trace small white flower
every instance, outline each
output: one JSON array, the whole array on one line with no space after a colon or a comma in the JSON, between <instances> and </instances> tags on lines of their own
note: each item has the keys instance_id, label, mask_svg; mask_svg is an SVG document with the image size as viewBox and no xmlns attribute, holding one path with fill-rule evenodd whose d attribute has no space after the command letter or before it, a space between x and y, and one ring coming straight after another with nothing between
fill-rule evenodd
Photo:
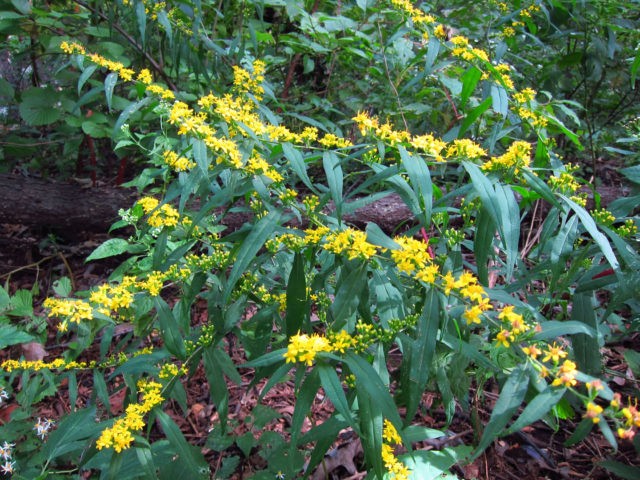
<instances>
[{"instance_id":1,"label":"small white flower","mask_svg":"<svg viewBox=\"0 0 640 480\"><path fill-rule=\"evenodd\" d=\"M9 461L5 461L5 463L4 464L0 466L0 471L4 474L12 474L14 471L15 460L14 462Z\"/></svg>"},{"instance_id":2,"label":"small white flower","mask_svg":"<svg viewBox=\"0 0 640 480\"><path fill-rule=\"evenodd\" d=\"M9 399L9 395L4 388L0 388L0 404L2 404L2 401L5 400Z\"/></svg>"},{"instance_id":3,"label":"small white flower","mask_svg":"<svg viewBox=\"0 0 640 480\"><path fill-rule=\"evenodd\" d=\"M46 419L43 420L39 418L33 429L36 430L36 435L40 437L43 441L54 423L52 420Z\"/></svg>"},{"instance_id":4,"label":"small white flower","mask_svg":"<svg viewBox=\"0 0 640 480\"><path fill-rule=\"evenodd\" d=\"M10 443L9 443L5 441L1 446L0 444L0 456L3 460L7 461L11 460L12 456L12 450L15 445L16 444Z\"/></svg>"}]
</instances>

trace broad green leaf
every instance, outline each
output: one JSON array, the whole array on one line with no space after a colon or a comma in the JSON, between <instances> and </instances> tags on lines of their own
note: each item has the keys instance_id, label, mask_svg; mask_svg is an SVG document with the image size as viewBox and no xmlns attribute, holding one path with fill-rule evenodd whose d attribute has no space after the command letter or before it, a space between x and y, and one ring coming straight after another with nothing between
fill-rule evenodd
<instances>
[{"instance_id":1,"label":"broad green leaf","mask_svg":"<svg viewBox=\"0 0 640 480\"><path fill-rule=\"evenodd\" d=\"M128 251L129 243L127 240L119 238L114 238L106 241L98 247L87 257L86 262L114 256L119 255Z\"/></svg>"},{"instance_id":2,"label":"broad green leaf","mask_svg":"<svg viewBox=\"0 0 640 480\"><path fill-rule=\"evenodd\" d=\"M281 213L277 211L272 211L261 219L254 225L249 234L242 242L236 255L233 267L229 275L224 293L225 303L229 299L237 282L243 274L247 271L250 265L255 259L257 254L280 222Z\"/></svg>"},{"instance_id":3,"label":"broad green leaf","mask_svg":"<svg viewBox=\"0 0 640 480\"><path fill-rule=\"evenodd\" d=\"M104 425L95 422L96 412L95 407L88 407L77 411L63 417L57 425L51 432L41 448L41 455L49 462L68 453L76 451L81 451L87 448L87 443L103 429Z\"/></svg>"},{"instance_id":4,"label":"broad green leaf","mask_svg":"<svg viewBox=\"0 0 640 480\"><path fill-rule=\"evenodd\" d=\"M351 409L348 403L341 383L335 371L334 367L326 364L319 364L316 368L318 369L321 383L326 394L334 406L337 412L341 414L343 418L345 418L357 434L359 429L352 414Z\"/></svg>"},{"instance_id":5,"label":"broad green leaf","mask_svg":"<svg viewBox=\"0 0 640 480\"><path fill-rule=\"evenodd\" d=\"M572 343L575 359L579 369L586 374L597 376L601 374L603 364L600 352L600 348L598 334L598 324L593 299L593 293L589 292L575 293L573 299L573 305L571 316L576 322L581 322L596 334L591 335L580 333L572 335Z\"/></svg>"},{"instance_id":6,"label":"broad green leaf","mask_svg":"<svg viewBox=\"0 0 640 480\"><path fill-rule=\"evenodd\" d=\"M121 134L120 130L127 122L134 113L152 103L154 97L146 97L139 101L131 104L124 109L119 116L114 126L113 132L113 136L117 137Z\"/></svg>"},{"instance_id":7,"label":"broad green leaf","mask_svg":"<svg viewBox=\"0 0 640 480\"><path fill-rule=\"evenodd\" d=\"M470 112L466 114L460 126L457 136L459 138L463 138L463 136L467 131L476 121L489 107L492 103L492 97L488 97L474 108Z\"/></svg>"},{"instance_id":8,"label":"broad green leaf","mask_svg":"<svg viewBox=\"0 0 640 480\"><path fill-rule=\"evenodd\" d=\"M243 364L243 368L256 368L268 366L275 364L275 363L284 362L284 354L287 350L286 348L282 348L274 351L269 352L255 359L250 361Z\"/></svg>"},{"instance_id":9,"label":"broad green leaf","mask_svg":"<svg viewBox=\"0 0 640 480\"><path fill-rule=\"evenodd\" d=\"M504 119L508 112L508 98L507 93L504 87L493 84L491 88L492 107L495 112L500 114Z\"/></svg>"},{"instance_id":10,"label":"broad green leaf","mask_svg":"<svg viewBox=\"0 0 640 480\"><path fill-rule=\"evenodd\" d=\"M472 447L464 445L453 447L447 447L440 450L434 450L430 451L420 450L398 456L399 460L410 469L411 473L410 478L413 480L457 480L459 477L448 470L454 465L464 463L465 459L472 453Z\"/></svg>"},{"instance_id":11,"label":"broad green leaf","mask_svg":"<svg viewBox=\"0 0 640 480\"><path fill-rule=\"evenodd\" d=\"M474 238L474 253L476 257L477 272L478 278L483 285L488 285L489 280L488 260L493 257L493 243L495 236L496 226L490 215L488 215L485 209L480 208L476 217L476 230Z\"/></svg>"},{"instance_id":12,"label":"broad green leaf","mask_svg":"<svg viewBox=\"0 0 640 480\"><path fill-rule=\"evenodd\" d=\"M226 426L229 403L229 393L225 379L217 359L213 352L218 349L206 348L203 353L203 362L207 379L209 386L210 395L223 426Z\"/></svg>"},{"instance_id":13,"label":"broad green leaf","mask_svg":"<svg viewBox=\"0 0 640 480\"><path fill-rule=\"evenodd\" d=\"M87 66L83 71L78 80L77 91L79 97L81 94L82 88L88 79L91 77L98 67L97 65L91 65Z\"/></svg>"},{"instance_id":14,"label":"broad green leaf","mask_svg":"<svg viewBox=\"0 0 640 480\"><path fill-rule=\"evenodd\" d=\"M305 263L304 256L300 253L296 253L288 280L286 294L286 314L285 323L287 336L291 337L301 330L303 326L307 324L308 309L306 279L305 276Z\"/></svg>"},{"instance_id":15,"label":"broad green leaf","mask_svg":"<svg viewBox=\"0 0 640 480\"><path fill-rule=\"evenodd\" d=\"M586 438L592 430L594 425L593 421L588 418L584 418L578 425L575 429L573 433L564 443L565 447L569 447L576 444L580 442Z\"/></svg>"},{"instance_id":16,"label":"broad green leaf","mask_svg":"<svg viewBox=\"0 0 640 480\"><path fill-rule=\"evenodd\" d=\"M363 291L367 286L367 269L365 263L360 263L357 267L347 271L343 271L344 278L341 277L340 281L337 286L337 291L333 302L330 308L331 316L333 320L332 327L335 331L341 329L356 311Z\"/></svg>"},{"instance_id":17,"label":"broad green leaf","mask_svg":"<svg viewBox=\"0 0 640 480\"><path fill-rule=\"evenodd\" d=\"M433 200L433 187L430 174L426 162L420 158L410 155L403 146L399 146L398 149L403 164L408 174L415 192L420 202L421 212L421 219L423 226L428 227L431 223L431 216Z\"/></svg>"},{"instance_id":18,"label":"broad green leaf","mask_svg":"<svg viewBox=\"0 0 640 480\"><path fill-rule=\"evenodd\" d=\"M626 464L613 460L605 460L597 463L597 465L607 470L615 475L620 478L627 480L637 480L640 476L640 467ZM636 58L640 58L640 55Z\"/></svg>"},{"instance_id":19,"label":"broad green leaf","mask_svg":"<svg viewBox=\"0 0 640 480\"><path fill-rule=\"evenodd\" d=\"M160 296L154 298L154 305L156 309L162 337L166 348L170 352L180 359L185 359L186 351L183 338L173 313L167 304Z\"/></svg>"},{"instance_id":20,"label":"broad green leaf","mask_svg":"<svg viewBox=\"0 0 640 480\"><path fill-rule=\"evenodd\" d=\"M469 98L474 91L476 86L482 75L482 71L475 66L471 66L462 76L461 79L463 84L461 93L460 98L460 107L462 110L465 106Z\"/></svg>"},{"instance_id":21,"label":"broad green leaf","mask_svg":"<svg viewBox=\"0 0 640 480\"><path fill-rule=\"evenodd\" d=\"M50 87L45 88L33 87L22 92L22 101L19 106L19 111L22 118L28 125L35 126L49 125L60 119L63 110L57 104L60 100L60 93L55 91Z\"/></svg>"},{"instance_id":22,"label":"broad green leaf","mask_svg":"<svg viewBox=\"0 0 640 480\"><path fill-rule=\"evenodd\" d=\"M24 343L29 342L34 340L34 337L25 332L19 330L16 326L12 325L0 325L0 350L12 345Z\"/></svg>"},{"instance_id":23,"label":"broad green leaf","mask_svg":"<svg viewBox=\"0 0 640 480\"><path fill-rule=\"evenodd\" d=\"M521 405L528 388L530 378L526 366L519 365L512 370L500 393L500 395L493 409L489 422L485 427L480 441L473 456L473 459L477 458L503 431L515 412Z\"/></svg>"},{"instance_id":24,"label":"broad green leaf","mask_svg":"<svg viewBox=\"0 0 640 480\"><path fill-rule=\"evenodd\" d=\"M584 208L565 196L561 196L564 202L571 207L571 208L580 219L584 227L594 240L613 269L616 270L620 267L617 259L606 236L599 231L595 222L591 216Z\"/></svg>"},{"instance_id":25,"label":"broad green leaf","mask_svg":"<svg viewBox=\"0 0 640 480\"><path fill-rule=\"evenodd\" d=\"M512 425L504 432L508 434L514 433L542 418L558 403L563 396L566 390L565 388L550 387L545 390L537 394L526 406L522 413Z\"/></svg>"},{"instance_id":26,"label":"broad green leaf","mask_svg":"<svg viewBox=\"0 0 640 480\"><path fill-rule=\"evenodd\" d=\"M520 219L519 209L513 193L509 186L493 183L487 178L475 164L468 162L463 162L464 167L470 175L474 188L478 194L486 211L496 225L506 254L506 278L511 279L519 253Z\"/></svg>"},{"instance_id":27,"label":"broad green leaf","mask_svg":"<svg viewBox=\"0 0 640 480\"><path fill-rule=\"evenodd\" d=\"M107 105L109 111L111 111L112 98L114 89L118 79L118 72L112 72L107 75L104 82L104 87Z\"/></svg>"},{"instance_id":28,"label":"broad green leaf","mask_svg":"<svg viewBox=\"0 0 640 480\"><path fill-rule=\"evenodd\" d=\"M169 441L176 452L176 456L173 461L179 462L188 478L195 479L202 479L209 478L209 467L207 462L198 449L187 442L179 428L174 422L169 415L157 408L154 412L166 437Z\"/></svg>"},{"instance_id":29,"label":"broad green leaf","mask_svg":"<svg viewBox=\"0 0 640 480\"><path fill-rule=\"evenodd\" d=\"M308 416L319 389L320 385L319 370L316 368L310 373L300 387L296 395L295 407L291 421L291 448L295 448L300 435L304 420Z\"/></svg>"},{"instance_id":30,"label":"broad green leaf","mask_svg":"<svg viewBox=\"0 0 640 480\"><path fill-rule=\"evenodd\" d=\"M293 171L305 185L308 188L314 193L318 194L318 190L310 179L307 173L305 161L301 152L289 143L282 143L282 149L284 154L289 163L290 166Z\"/></svg>"},{"instance_id":31,"label":"broad green leaf","mask_svg":"<svg viewBox=\"0 0 640 480\"><path fill-rule=\"evenodd\" d=\"M340 221L341 217L343 198L343 173L339 158L333 151L326 151L323 156L323 165L330 192L331 192L331 197L335 205L337 217Z\"/></svg>"},{"instance_id":32,"label":"broad green leaf","mask_svg":"<svg viewBox=\"0 0 640 480\"><path fill-rule=\"evenodd\" d=\"M403 379L402 390L405 394L406 412L406 418L412 419L417 411L428 381L436 348L437 335L440 323L440 298L438 292L435 288L430 288L426 295L425 303L416 325L415 340L407 337L407 341L401 343L406 347L404 360L402 366L403 375L400 377Z\"/></svg>"},{"instance_id":33,"label":"broad green leaf","mask_svg":"<svg viewBox=\"0 0 640 480\"><path fill-rule=\"evenodd\" d=\"M394 402L389 392L388 388L382 381L379 375L367 361L360 356L350 352L343 359L356 378L356 383L372 400L384 414L386 418L392 422L399 432L401 429L401 420Z\"/></svg>"},{"instance_id":34,"label":"broad green leaf","mask_svg":"<svg viewBox=\"0 0 640 480\"><path fill-rule=\"evenodd\" d=\"M384 410L379 403L377 398L370 395L370 391L366 388L367 384L367 379L360 380L356 379L356 387L360 418L360 438L364 451L365 461L376 478L382 478L385 471L381 455L382 451L383 439L382 437L384 417L389 411ZM396 412L395 407L391 411Z\"/></svg>"},{"instance_id":35,"label":"broad green leaf","mask_svg":"<svg viewBox=\"0 0 640 480\"><path fill-rule=\"evenodd\" d=\"M534 340L548 340L558 338L558 337L567 335L584 334L595 338L596 334L593 328L582 322L573 320L565 321L561 321L549 320L541 323L541 331L534 334Z\"/></svg>"}]
</instances>

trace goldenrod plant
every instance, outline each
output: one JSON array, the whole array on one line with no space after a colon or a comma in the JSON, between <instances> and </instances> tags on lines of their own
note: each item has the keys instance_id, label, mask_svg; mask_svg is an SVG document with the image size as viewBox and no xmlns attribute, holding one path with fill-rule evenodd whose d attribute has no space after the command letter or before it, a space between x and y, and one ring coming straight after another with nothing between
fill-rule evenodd
<instances>
[{"instance_id":1,"label":"goldenrod plant","mask_svg":"<svg viewBox=\"0 0 640 480\"><path fill-rule=\"evenodd\" d=\"M582 139L562 122L573 110L543 89L536 90L508 53L514 41L545 21L551 2L481 2L497 21L486 38L449 22L442 10L415 2L359 0L355 2L224 2L225 10L204 2L72 2L81 18L111 9L124 26L133 15L144 55L128 61L122 52L115 58L91 35L51 37L52 51L66 62L63 71L76 74L78 92L91 83L92 102L105 102L116 153L136 151L145 166L131 183L141 194L111 230L115 235L90 254L89 262L122 254L127 257L104 283L84 293L60 289L43 303L59 339L74 338L59 358L35 362L17 358L2 362L2 396L21 405L9 423L0 427L0 454L15 478L54 478L82 474L86 478L223 478L241 461L233 456L216 465L206 462L201 445L191 445L163 407L171 401L186 414L189 407L183 384L203 366L217 415L207 447L221 454L234 441L245 453L257 446L268 463L254 478L296 478L311 475L342 430L350 429L362 442L368 478L417 479L427 464L445 474L454 463L474 460L498 438L541 420L556 426L563 418L583 418L573 439L578 442L596 427L612 446L631 440L640 424L636 400L608 385L599 351L611 334L610 322L626 323L617 308L632 301L638 290L637 216L622 204L614 212L590 206L576 166L562 160L557 144L565 138L579 150ZM413 446L435 433L414 423L425 391L436 391L448 421L471 406L469 389L492 379L501 390L476 444L443 447L447 462ZM264 381L260 399L282 382L293 382L296 408L279 442L233 437L228 383L245 386L240 374ZM303 77L324 63L330 109L321 97L306 112L276 95L285 87L291 96L297 87L282 75L282 55L298 56ZM360 208L395 193L412 216L387 232L371 221L362 229L352 220ZM37 419L38 402L67 388L71 411L60 419ZM155 68L153 43L180 41L184 58L167 58L171 71ZM303 428L321 388L333 407L333 415ZM134 328L127 342L112 341L114 328L124 322ZM124 413L111 415L109 395L124 391ZM235 364L229 351L231 339L240 343L246 360ZM230 216L241 211L247 220L236 231L228 227ZM91 396L79 398L78 381L92 379ZM242 11L243 30L236 33L229 11ZM273 37L283 16L297 28ZM213 70L197 71L195 53L206 46L202 61ZM203 323L192 316L193 309L207 309ZM611 292L612 304L603 304L599 291ZM390 368L390 353L401 357L399 367ZM82 360L90 348L100 359Z\"/></svg>"}]
</instances>

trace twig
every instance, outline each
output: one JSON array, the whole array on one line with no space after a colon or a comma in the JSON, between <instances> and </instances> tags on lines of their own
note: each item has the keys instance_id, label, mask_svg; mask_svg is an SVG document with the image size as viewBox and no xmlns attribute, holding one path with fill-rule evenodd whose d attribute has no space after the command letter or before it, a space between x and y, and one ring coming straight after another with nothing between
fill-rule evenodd
<instances>
[{"instance_id":1,"label":"twig","mask_svg":"<svg viewBox=\"0 0 640 480\"><path fill-rule=\"evenodd\" d=\"M405 130L408 131L408 125L405 117L403 111L403 107L400 100L399 93L393 81L392 81L384 47L382 47L382 54L385 71L387 78L392 89L393 90L400 114L404 124ZM379 23L377 23L377 26L380 37L381 43L383 42L383 36L381 28Z\"/></svg>"}]
</instances>

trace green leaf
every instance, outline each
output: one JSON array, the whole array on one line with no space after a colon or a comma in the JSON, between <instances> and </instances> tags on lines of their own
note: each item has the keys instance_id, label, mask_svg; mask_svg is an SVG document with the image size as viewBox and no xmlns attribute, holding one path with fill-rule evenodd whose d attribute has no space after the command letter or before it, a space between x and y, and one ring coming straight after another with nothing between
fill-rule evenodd
<instances>
[{"instance_id":1,"label":"green leaf","mask_svg":"<svg viewBox=\"0 0 640 480\"><path fill-rule=\"evenodd\" d=\"M594 240L613 269L618 270L620 265L606 236L599 231L595 222L589 213L584 208L565 196L561 196L562 200L567 203L580 219L584 227Z\"/></svg>"},{"instance_id":2,"label":"green leaf","mask_svg":"<svg viewBox=\"0 0 640 480\"><path fill-rule=\"evenodd\" d=\"M495 236L496 226L490 215L488 215L485 209L481 208L478 212L476 218L476 230L473 244L476 261L478 278L483 285L489 285L489 279L488 260L493 257L493 243Z\"/></svg>"},{"instance_id":3,"label":"green leaf","mask_svg":"<svg viewBox=\"0 0 640 480\"><path fill-rule=\"evenodd\" d=\"M327 396L334 406L337 412L343 416L354 430L357 433L359 429L354 419L348 402L343 389L342 384L335 371L334 367L326 364L318 364L317 368L319 373L321 384Z\"/></svg>"},{"instance_id":4,"label":"green leaf","mask_svg":"<svg viewBox=\"0 0 640 480\"><path fill-rule=\"evenodd\" d=\"M124 109L119 116L114 126L113 132L112 136L117 137L121 134L120 131L124 124L125 125L131 116L136 112L142 108L147 106L153 101L153 97L146 97L141 100L137 102L131 104Z\"/></svg>"},{"instance_id":5,"label":"green leaf","mask_svg":"<svg viewBox=\"0 0 640 480\"><path fill-rule=\"evenodd\" d=\"M422 224L426 227L430 225L433 200L433 187L428 167L426 163L423 159L410 155L403 146L399 146L398 149L403 164L409 176L414 190L417 194L419 200L422 213L421 218Z\"/></svg>"},{"instance_id":6,"label":"green leaf","mask_svg":"<svg viewBox=\"0 0 640 480\"><path fill-rule=\"evenodd\" d=\"M381 412L384 412L385 418L389 419L400 432L401 428L401 420L395 404L387 386L382 381L379 375L367 361L360 356L350 352L343 359L356 378L356 383L371 399L379 408Z\"/></svg>"},{"instance_id":7,"label":"green leaf","mask_svg":"<svg viewBox=\"0 0 640 480\"><path fill-rule=\"evenodd\" d=\"M581 322L596 334L589 335L581 333L572 335L572 344L574 352L575 360L581 371L589 375L597 376L601 374L603 366L598 335L598 322L596 316L592 292L583 292L574 294L573 299L573 305L571 316L576 321Z\"/></svg>"},{"instance_id":8,"label":"green leaf","mask_svg":"<svg viewBox=\"0 0 640 480\"><path fill-rule=\"evenodd\" d=\"M472 65L461 77L462 83L463 84L461 93L460 98L460 108L463 109L474 90L476 86L482 75L482 71L478 68Z\"/></svg>"},{"instance_id":9,"label":"green leaf","mask_svg":"<svg viewBox=\"0 0 640 480\"><path fill-rule=\"evenodd\" d=\"M447 447L441 450L432 451L419 450L397 456L401 462L411 470L411 480L454 480L460 478L448 470L454 465L464 463L465 459L471 454L472 447L464 445L453 447Z\"/></svg>"},{"instance_id":10,"label":"green leaf","mask_svg":"<svg viewBox=\"0 0 640 480\"><path fill-rule=\"evenodd\" d=\"M202 479L209 478L209 467L207 462L200 452L199 449L188 444L180 429L168 415L160 409L156 409L154 412L167 438L175 450L176 456L173 460L179 462L183 468L187 477L194 479Z\"/></svg>"},{"instance_id":11,"label":"green leaf","mask_svg":"<svg viewBox=\"0 0 640 480\"><path fill-rule=\"evenodd\" d=\"M53 288L54 291L58 296L63 297L68 297L72 290L72 285L70 279L67 277L63 277L53 282Z\"/></svg>"},{"instance_id":12,"label":"green leaf","mask_svg":"<svg viewBox=\"0 0 640 480\"><path fill-rule=\"evenodd\" d=\"M549 387L536 395L526 406L522 413L512 425L504 432L508 434L514 433L542 418L558 403L563 396L566 390L565 388Z\"/></svg>"},{"instance_id":13,"label":"green leaf","mask_svg":"<svg viewBox=\"0 0 640 480\"><path fill-rule=\"evenodd\" d=\"M335 330L341 329L356 311L363 291L366 287L367 281L367 269L365 263L361 263L356 267L349 271L343 271L336 289L335 297L330 309L331 316L333 320L332 328Z\"/></svg>"},{"instance_id":14,"label":"green leaf","mask_svg":"<svg viewBox=\"0 0 640 480\"><path fill-rule=\"evenodd\" d=\"M495 112L500 114L505 119L508 112L508 98L507 93L504 87L493 84L491 88L492 107Z\"/></svg>"},{"instance_id":15,"label":"green leaf","mask_svg":"<svg viewBox=\"0 0 640 480\"><path fill-rule=\"evenodd\" d=\"M88 440L94 437L104 428L104 424L95 423L96 411L95 407L88 407L65 416L50 434L42 446L41 454L46 461L48 463L59 457L74 451L81 451L87 448Z\"/></svg>"},{"instance_id":16,"label":"green leaf","mask_svg":"<svg viewBox=\"0 0 640 480\"><path fill-rule=\"evenodd\" d=\"M312 405L316 397L320 384L319 372L316 367L306 378L296 395L295 406L291 422L291 449L296 448L297 441L300 435L305 418L310 414Z\"/></svg>"},{"instance_id":17,"label":"green leaf","mask_svg":"<svg viewBox=\"0 0 640 480\"><path fill-rule=\"evenodd\" d=\"M470 112L466 114L464 119L461 124L457 136L458 138L462 138L469 128L489 107L492 103L491 97L488 97L478 105Z\"/></svg>"},{"instance_id":18,"label":"green leaf","mask_svg":"<svg viewBox=\"0 0 640 480\"><path fill-rule=\"evenodd\" d=\"M86 262L114 256L127 252L129 245L128 241L124 239L118 238L114 238L106 241L98 247L87 257Z\"/></svg>"},{"instance_id":19,"label":"green leaf","mask_svg":"<svg viewBox=\"0 0 640 480\"><path fill-rule=\"evenodd\" d=\"M519 253L520 219L519 209L512 190L509 186L491 182L474 163L463 162L464 167L470 175L474 188L481 200L484 207L497 227L506 253L506 278L511 279Z\"/></svg>"},{"instance_id":20,"label":"green leaf","mask_svg":"<svg viewBox=\"0 0 640 480\"><path fill-rule=\"evenodd\" d=\"M286 316L285 321L286 329L286 333L288 337L295 335L307 323L308 310L307 293L305 273L305 263L304 256L300 253L296 253L288 280L286 294Z\"/></svg>"},{"instance_id":21,"label":"green leaf","mask_svg":"<svg viewBox=\"0 0 640 480\"><path fill-rule=\"evenodd\" d=\"M14 325L0 325L0 350L12 345L24 343L32 341L36 338L20 330Z\"/></svg>"},{"instance_id":22,"label":"green leaf","mask_svg":"<svg viewBox=\"0 0 640 480\"><path fill-rule=\"evenodd\" d=\"M477 458L501 433L515 412L521 404L527 391L530 377L526 366L519 365L511 371L511 372L501 391L493 410L489 421L484 430L483 434L472 458L473 459Z\"/></svg>"},{"instance_id":23,"label":"green leaf","mask_svg":"<svg viewBox=\"0 0 640 480\"><path fill-rule=\"evenodd\" d=\"M22 118L28 125L35 126L49 125L60 119L63 110L57 105L61 95L50 87L45 88L33 87L22 92L22 101L19 105L19 111Z\"/></svg>"},{"instance_id":24,"label":"green leaf","mask_svg":"<svg viewBox=\"0 0 640 480\"><path fill-rule=\"evenodd\" d=\"M104 87L107 105L109 111L111 111L111 108L113 92L118 80L118 72L112 72L107 75L104 82Z\"/></svg>"},{"instance_id":25,"label":"green leaf","mask_svg":"<svg viewBox=\"0 0 640 480\"><path fill-rule=\"evenodd\" d=\"M343 199L343 173L339 158L333 151L326 151L323 156L323 165L332 199L335 205L337 218L341 220L341 214Z\"/></svg>"},{"instance_id":26,"label":"green leaf","mask_svg":"<svg viewBox=\"0 0 640 480\"><path fill-rule=\"evenodd\" d=\"M596 337L596 332L590 327L579 321L558 321L553 320L549 321L541 322L541 331L536 333L533 338L536 341L554 339L565 335L584 334L592 337Z\"/></svg>"},{"instance_id":27,"label":"green leaf","mask_svg":"<svg viewBox=\"0 0 640 480\"><path fill-rule=\"evenodd\" d=\"M237 282L240 278L248 269L250 265L255 259L257 254L279 223L281 216L280 212L272 211L255 224L248 235L241 244L235 259L233 267L229 275L223 297L225 302L228 301Z\"/></svg>"},{"instance_id":28,"label":"green leaf","mask_svg":"<svg viewBox=\"0 0 640 480\"><path fill-rule=\"evenodd\" d=\"M402 343L405 348L405 359L402 365L403 375L402 391L406 393L406 418L412 419L417 411L428 381L436 346L437 335L440 323L440 298L436 289L431 287L426 294L425 303L416 326L415 339L410 339Z\"/></svg>"},{"instance_id":29,"label":"green leaf","mask_svg":"<svg viewBox=\"0 0 640 480\"><path fill-rule=\"evenodd\" d=\"M283 143L282 146L283 152L288 161L291 168L304 184L308 188L314 193L318 194L318 190L308 176L304 159L301 152L289 143Z\"/></svg>"},{"instance_id":30,"label":"green leaf","mask_svg":"<svg viewBox=\"0 0 640 480\"><path fill-rule=\"evenodd\" d=\"M82 88L89 78L90 78L99 66L93 64L86 67L83 71L78 80L77 90L78 96L82 96L81 95Z\"/></svg>"},{"instance_id":31,"label":"green leaf","mask_svg":"<svg viewBox=\"0 0 640 480\"><path fill-rule=\"evenodd\" d=\"M637 480L640 476L640 467L628 465L617 461L611 460L607 460L596 463L597 465L607 470L617 476L623 479L630 480Z\"/></svg>"},{"instance_id":32,"label":"green leaf","mask_svg":"<svg viewBox=\"0 0 640 480\"><path fill-rule=\"evenodd\" d=\"M161 336L168 351L180 359L184 359L186 355L186 351L183 338L179 329L178 324L171 310L167 304L160 296L154 298L154 305L156 309L161 331Z\"/></svg>"},{"instance_id":33,"label":"green leaf","mask_svg":"<svg viewBox=\"0 0 640 480\"><path fill-rule=\"evenodd\" d=\"M580 442L586 438L592 430L594 425L593 421L588 418L584 418L578 425L573 433L564 443L565 447L569 447L576 444Z\"/></svg>"},{"instance_id":34,"label":"green leaf","mask_svg":"<svg viewBox=\"0 0 640 480\"><path fill-rule=\"evenodd\" d=\"M287 351L287 348L282 348L265 354L255 359L245 363L241 366L244 368L256 368L269 366L277 363L285 361L284 355Z\"/></svg>"}]
</instances>

